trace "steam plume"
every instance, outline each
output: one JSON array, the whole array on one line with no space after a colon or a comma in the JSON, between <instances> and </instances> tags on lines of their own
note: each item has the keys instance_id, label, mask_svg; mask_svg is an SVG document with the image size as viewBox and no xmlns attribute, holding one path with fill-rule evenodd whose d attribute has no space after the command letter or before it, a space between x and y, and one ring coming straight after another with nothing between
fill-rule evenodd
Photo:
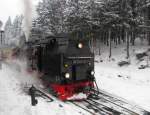
<instances>
[{"instance_id":1,"label":"steam plume","mask_svg":"<svg viewBox=\"0 0 150 115\"><path fill-rule=\"evenodd\" d=\"M23 1L24 11L24 26L23 24L26 38L26 41L30 40L29 39L30 32L32 24L32 16L33 12L32 14L33 10L32 0L21 0Z\"/></svg>"}]
</instances>

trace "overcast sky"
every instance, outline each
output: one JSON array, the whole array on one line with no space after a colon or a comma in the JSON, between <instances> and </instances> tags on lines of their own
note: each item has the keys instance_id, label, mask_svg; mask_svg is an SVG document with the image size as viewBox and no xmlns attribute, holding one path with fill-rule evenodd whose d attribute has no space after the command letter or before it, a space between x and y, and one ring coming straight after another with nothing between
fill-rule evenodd
<instances>
[{"instance_id":1,"label":"overcast sky","mask_svg":"<svg viewBox=\"0 0 150 115\"><path fill-rule=\"evenodd\" d=\"M3 22L4 24L10 15L13 20L15 16L19 14L23 13L23 2L22 1L24 0L0 0L0 20L4 21ZM32 0L33 4L35 4L40 0Z\"/></svg>"}]
</instances>

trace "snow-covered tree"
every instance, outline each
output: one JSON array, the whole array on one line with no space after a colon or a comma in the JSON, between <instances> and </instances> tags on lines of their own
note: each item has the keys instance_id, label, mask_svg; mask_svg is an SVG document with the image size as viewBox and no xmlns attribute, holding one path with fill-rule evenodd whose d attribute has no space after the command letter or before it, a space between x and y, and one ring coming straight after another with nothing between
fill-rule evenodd
<instances>
[{"instance_id":1,"label":"snow-covered tree","mask_svg":"<svg viewBox=\"0 0 150 115\"><path fill-rule=\"evenodd\" d=\"M22 26L23 16L22 15L20 16L16 16L14 20L12 25L13 29L13 32L12 33L14 38L15 38L21 35L22 33Z\"/></svg>"},{"instance_id":2,"label":"snow-covered tree","mask_svg":"<svg viewBox=\"0 0 150 115\"><path fill-rule=\"evenodd\" d=\"M20 37L23 33L22 25L23 17L21 14L20 16L16 16L14 20L13 19L13 24L10 17L8 19L6 23L4 28L5 32L5 43L9 45L11 44L16 45L17 45L18 42L19 44Z\"/></svg>"},{"instance_id":3,"label":"snow-covered tree","mask_svg":"<svg viewBox=\"0 0 150 115\"><path fill-rule=\"evenodd\" d=\"M44 32L49 31L47 32L52 32L53 34L64 33L71 33L72 36L76 38L90 38L92 44L97 39L105 44L110 47L109 49L111 50L111 44L115 42L115 45L123 43L126 43L127 54L127 58L129 58L129 48L130 44L134 45L134 42L136 38L137 33L141 33L141 25L146 26L144 25L149 25L148 19L149 20L150 15L149 11L150 7L150 0L42 0L37 7L38 17L36 21L36 27L37 27ZM111 58L111 52L110 50L110 55L109 55ZM150 43L150 39L148 39L149 41L149 45Z\"/></svg>"},{"instance_id":4,"label":"snow-covered tree","mask_svg":"<svg viewBox=\"0 0 150 115\"><path fill-rule=\"evenodd\" d=\"M94 0L68 0L67 4L68 4L67 10L68 12L66 18L67 16L67 24L66 22L69 34L71 31L71 33L78 32L76 33L80 34L80 38L82 35L82 37L86 35L92 31L94 23L95 24L97 24L95 20L93 20L94 14L96 10L95 7L96 4Z\"/></svg>"},{"instance_id":5,"label":"snow-covered tree","mask_svg":"<svg viewBox=\"0 0 150 115\"><path fill-rule=\"evenodd\" d=\"M9 20L7 20L4 28L5 34L5 43L8 44L9 44L9 42L12 37L12 23L10 15L8 19Z\"/></svg>"},{"instance_id":6,"label":"snow-covered tree","mask_svg":"<svg viewBox=\"0 0 150 115\"><path fill-rule=\"evenodd\" d=\"M38 24L43 30L43 32L46 31L50 31L54 34L61 33L65 31L64 22L65 17L64 13L66 5L66 0L42 0L44 1L40 2L37 8L38 16L37 20Z\"/></svg>"}]
</instances>

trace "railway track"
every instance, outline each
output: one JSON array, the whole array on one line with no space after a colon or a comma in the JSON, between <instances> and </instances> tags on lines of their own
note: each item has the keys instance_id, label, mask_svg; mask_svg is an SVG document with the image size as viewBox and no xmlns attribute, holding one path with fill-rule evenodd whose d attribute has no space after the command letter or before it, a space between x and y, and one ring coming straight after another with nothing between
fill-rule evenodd
<instances>
[{"instance_id":1,"label":"railway track","mask_svg":"<svg viewBox=\"0 0 150 115\"><path fill-rule=\"evenodd\" d=\"M70 101L68 102L86 111L92 115L150 115L150 112L148 112L141 108L136 105L134 105L127 101L123 99L108 93L104 91L99 89L99 91L93 89L92 88L93 92L86 100L78 101ZM39 88L35 90L41 94L43 94L40 96L43 96L52 101L54 101L53 96L50 96L48 92L40 88Z\"/></svg>"},{"instance_id":2,"label":"railway track","mask_svg":"<svg viewBox=\"0 0 150 115\"><path fill-rule=\"evenodd\" d=\"M129 102L123 99L110 94L106 92L101 90L97 91L98 90L93 89L93 94L89 96L87 100L83 100L82 102L75 102L71 101L71 103L92 114L93 115L150 115L150 113L141 108L136 105L132 104Z\"/></svg>"},{"instance_id":3,"label":"railway track","mask_svg":"<svg viewBox=\"0 0 150 115\"><path fill-rule=\"evenodd\" d=\"M80 108L83 109L88 112L92 115L140 115L131 111L129 112L125 111L127 112L120 112L120 110L115 110L115 109L105 105L99 102L96 102L92 100L85 100L81 102L79 102L71 101L71 103Z\"/></svg>"},{"instance_id":4,"label":"railway track","mask_svg":"<svg viewBox=\"0 0 150 115\"><path fill-rule=\"evenodd\" d=\"M131 103L124 99L111 94L99 89L99 91L96 90L92 90L98 94L97 98L99 99L95 99L96 102L103 101L103 103L106 103L104 104L109 105L109 103L111 108L111 104L114 108L118 108L119 111L119 108L122 108L122 111L126 111L130 112L130 114L132 113L134 115L150 115L150 112L148 112L140 107L136 105ZM116 106L113 106L114 105Z\"/></svg>"}]
</instances>

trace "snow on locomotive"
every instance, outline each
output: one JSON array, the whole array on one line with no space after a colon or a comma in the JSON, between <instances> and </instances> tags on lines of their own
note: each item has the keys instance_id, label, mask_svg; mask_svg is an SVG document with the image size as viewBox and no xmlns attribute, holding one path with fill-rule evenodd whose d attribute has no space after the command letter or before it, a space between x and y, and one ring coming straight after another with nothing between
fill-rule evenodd
<instances>
[{"instance_id":1,"label":"snow on locomotive","mask_svg":"<svg viewBox=\"0 0 150 115\"><path fill-rule=\"evenodd\" d=\"M82 99L79 97L85 98L89 95L91 91L94 87L94 55L91 51L89 45L89 40L85 39L70 39L67 37L53 36L49 36L44 39L32 41L27 42L27 53L28 65L31 70L38 70L41 74L42 72L42 79L52 94L53 94L63 101L73 99Z\"/></svg>"}]
</instances>

